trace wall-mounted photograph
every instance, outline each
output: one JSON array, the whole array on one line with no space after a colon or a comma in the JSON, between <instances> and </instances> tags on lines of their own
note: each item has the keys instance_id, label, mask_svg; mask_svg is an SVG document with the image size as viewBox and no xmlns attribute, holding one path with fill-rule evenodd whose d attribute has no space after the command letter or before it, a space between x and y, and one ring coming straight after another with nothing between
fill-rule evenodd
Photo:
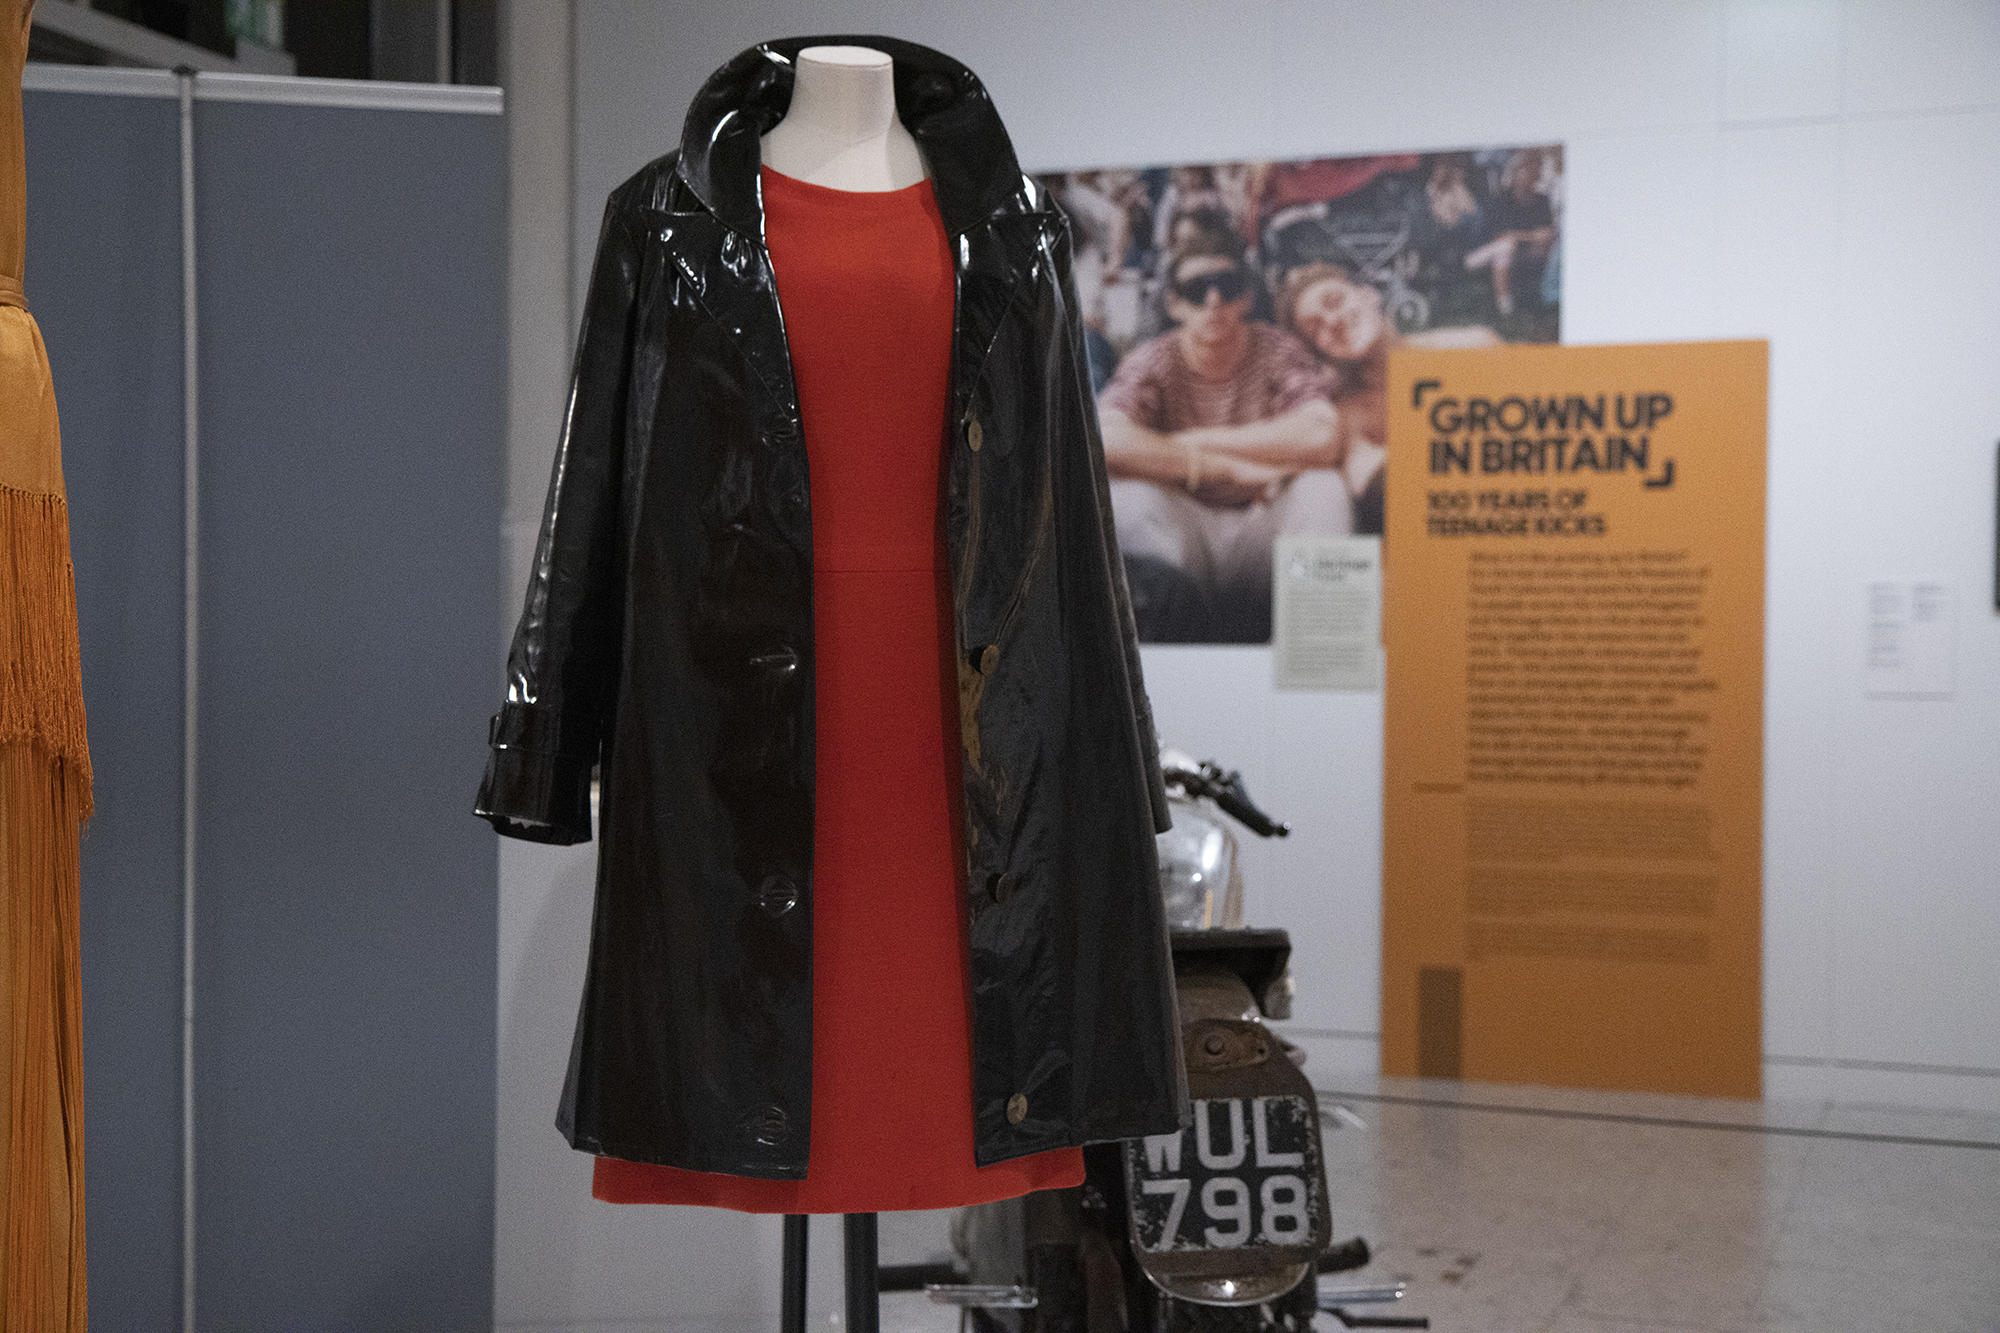
<instances>
[{"instance_id":1,"label":"wall-mounted photograph","mask_svg":"<svg viewBox=\"0 0 2000 1333\"><path fill-rule=\"evenodd\" d=\"M1082 170L1041 176L1075 226L1076 275L1120 546L1144 643L1266 643L1271 637L1273 547L1279 534L1366 535L1383 531L1385 375L1391 349L1557 342L1560 326L1563 153L1560 144L1353 157Z\"/></svg>"}]
</instances>

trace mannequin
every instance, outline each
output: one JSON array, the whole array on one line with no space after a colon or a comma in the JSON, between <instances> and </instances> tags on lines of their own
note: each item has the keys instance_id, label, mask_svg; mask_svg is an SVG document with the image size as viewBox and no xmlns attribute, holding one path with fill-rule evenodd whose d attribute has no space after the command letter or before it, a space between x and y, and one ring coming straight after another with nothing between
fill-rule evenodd
<instances>
[{"instance_id":1,"label":"mannequin","mask_svg":"<svg viewBox=\"0 0 2000 1333\"><path fill-rule=\"evenodd\" d=\"M960 904L963 900L956 706L947 564L935 521L946 411L953 290L949 243L916 141L896 114L893 59L865 46L812 46L798 53L794 93L784 117L760 142L765 231L796 378L811 469L817 691L823 752L816 861L815 1076L823 1085L813 1127L813 1164L805 1182L743 1182L601 1157L593 1192L609 1201L696 1204L789 1214L788 1256L807 1212L846 1213L851 1322L869 1328L874 1304L874 1209L926 1208L981 1202L1074 1183L1082 1170L1074 1148L975 1170ZM856 1089L855 1071L879 1068L898 1093ZM911 955L893 988L880 980L902 949ZM918 1128L958 1119L956 1138ZM872 799L855 800L858 768Z\"/></svg>"},{"instance_id":2,"label":"mannequin","mask_svg":"<svg viewBox=\"0 0 2000 1333\"><path fill-rule=\"evenodd\" d=\"M797 57L793 99L782 122L760 141L765 163L771 170L796 180L843 191L877 193L905 189L927 178L917 146L895 112L892 58L881 52L858 46L805 47ZM868 1333L879 1324L875 1217L871 1214L849 1214L844 1223L847 1323L859 1333ZM804 1327L805 1217L794 1214L786 1217L782 1290L783 1333Z\"/></svg>"},{"instance_id":3,"label":"mannequin","mask_svg":"<svg viewBox=\"0 0 2000 1333\"><path fill-rule=\"evenodd\" d=\"M606 1202L691 1204L788 1215L841 1212L870 1232L875 1212L961 1206L1081 1183L1083 1145L1177 1131L1186 1097L1153 836L1168 824L1132 619L1105 504L1102 454L1081 375L1066 226L1018 163L989 96L972 72L939 52L884 36L760 43L719 68L692 100L678 145L611 192L581 324L573 391L475 812L505 835L548 843L600 842L591 956L556 1124L574 1148L594 1155L593 1195ZM857 1306L872 1308L872 1244L861 1251Z\"/></svg>"},{"instance_id":4,"label":"mannequin","mask_svg":"<svg viewBox=\"0 0 2000 1333\"><path fill-rule=\"evenodd\" d=\"M797 57L794 96L783 120L761 140L764 164L783 175L815 185L851 192L882 192L908 188L928 176L915 141L899 119L895 108L892 59L885 53L860 46L816 46L803 49Z\"/></svg>"}]
</instances>

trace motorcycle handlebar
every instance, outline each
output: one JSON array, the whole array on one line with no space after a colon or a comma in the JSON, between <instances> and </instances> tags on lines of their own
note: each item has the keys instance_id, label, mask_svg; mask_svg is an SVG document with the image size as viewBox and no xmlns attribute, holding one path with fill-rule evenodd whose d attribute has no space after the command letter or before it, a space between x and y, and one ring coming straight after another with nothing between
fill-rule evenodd
<instances>
[{"instance_id":1,"label":"motorcycle handlebar","mask_svg":"<svg viewBox=\"0 0 2000 1333\"><path fill-rule=\"evenodd\" d=\"M1206 797L1252 832L1262 837L1287 837L1291 829L1287 823L1273 819L1259 808L1250 798L1239 771L1223 771L1214 761L1203 761L1197 770L1174 767L1164 768L1163 775L1166 784L1180 787L1192 797Z\"/></svg>"}]
</instances>

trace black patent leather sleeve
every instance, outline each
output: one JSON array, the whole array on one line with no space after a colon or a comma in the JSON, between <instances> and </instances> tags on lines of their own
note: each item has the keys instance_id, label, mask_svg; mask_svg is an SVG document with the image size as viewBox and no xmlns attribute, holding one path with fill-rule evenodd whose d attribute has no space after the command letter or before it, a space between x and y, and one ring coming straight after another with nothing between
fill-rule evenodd
<instances>
[{"instance_id":1,"label":"black patent leather sleeve","mask_svg":"<svg viewBox=\"0 0 2000 1333\"><path fill-rule=\"evenodd\" d=\"M1068 218L1056 209L1061 224L1057 229L1055 252L1056 277L1063 295L1066 318L1061 340L1069 364L1055 392L1076 396L1075 415L1083 422L1104 554L1117 611L1127 685L1133 709L1155 833L1167 832L1172 823L1158 759L1159 746L1149 700L1144 685L1134 616L1123 563L1116 540L1103 445L1093 396L1090 391L1080 311L1073 274L1073 244Z\"/></svg>"},{"instance_id":2,"label":"black patent leather sleeve","mask_svg":"<svg viewBox=\"0 0 2000 1333\"><path fill-rule=\"evenodd\" d=\"M568 844L591 839L590 786L618 673L622 596L618 534L640 262L639 236L620 189L607 206L578 340L572 384L523 609L508 657L506 702L490 724L488 760L474 810L503 834L538 842Z\"/></svg>"}]
</instances>

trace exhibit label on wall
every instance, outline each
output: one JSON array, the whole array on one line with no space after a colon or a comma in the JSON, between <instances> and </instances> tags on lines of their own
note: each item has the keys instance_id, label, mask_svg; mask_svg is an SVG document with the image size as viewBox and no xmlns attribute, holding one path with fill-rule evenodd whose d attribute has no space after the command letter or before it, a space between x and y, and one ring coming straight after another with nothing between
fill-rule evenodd
<instances>
[{"instance_id":1,"label":"exhibit label on wall","mask_svg":"<svg viewBox=\"0 0 2000 1333\"><path fill-rule=\"evenodd\" d=\"M1384 596L1386 679L1382 1069L1389 1074L1740 1097L1760 1095L1762 719L1767 343L1396 351L1390 361Z\"/></svg>"},{"instance_id":2,"label":"exhibit label on wall","mask_svg":"<svg viewBox=\"0 0 2000 1333\"><path fill-rule=\"evenodd\" d=\"M1273 634L1274 557L1279 538L1379 537L1383 527L1385 375L1391 349L1555 342L1560 319L1563 152L1558 144L1440 152L1082 170L1040 176L1074 226L1074 268L1092 386L1102 423L1112 506L1141 641L1152 643L1267 643ZM1316 683L1278 666L1286 688L1357 688Z\"/></svg>"}]
</instances>

